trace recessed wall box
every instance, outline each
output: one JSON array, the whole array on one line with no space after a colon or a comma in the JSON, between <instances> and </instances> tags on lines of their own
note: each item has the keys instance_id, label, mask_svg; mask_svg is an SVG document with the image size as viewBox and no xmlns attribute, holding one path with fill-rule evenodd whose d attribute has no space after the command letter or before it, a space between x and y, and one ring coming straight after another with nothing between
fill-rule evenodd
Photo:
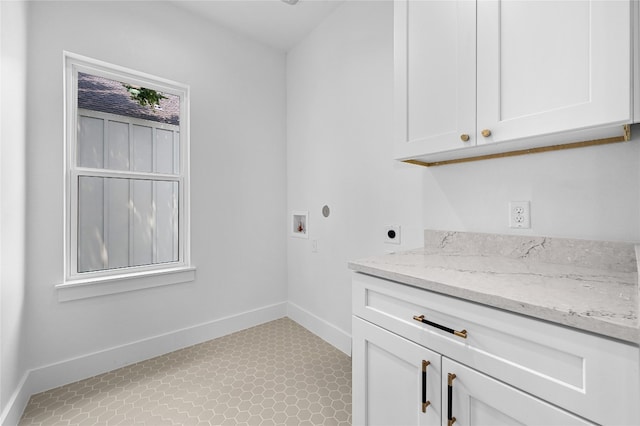
<instances>
[{"instance_id":1,"label":"recessed wall box","mask_svg":"<svg viewBox=\"0 0 640 426\"><path fill-rule=\"evenodd\" d=\"M290 230L291 236L299 238L308 238L308 225L309 227L308 218L308 211L292 211L291 216Z\"/></svg>"}]
</instances>

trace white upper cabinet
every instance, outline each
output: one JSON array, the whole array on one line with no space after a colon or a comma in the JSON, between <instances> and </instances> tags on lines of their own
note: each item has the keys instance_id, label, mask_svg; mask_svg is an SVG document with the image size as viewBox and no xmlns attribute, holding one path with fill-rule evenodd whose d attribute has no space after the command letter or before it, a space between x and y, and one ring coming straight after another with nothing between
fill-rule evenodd
<instances>
[{"instance_id":1,"label":"white upper cabinet","mask_svg":"<svg viewBox=\"0 0 640 426\"><path fill-rule=\"evenodd\" d=\"M631 119L631 20L629 1L539 1L482 1L478 3L477 60L477 121L479 130L489 129L492 135L477 142L496 142L598 126L629 123Z\"/></svg>"},{"instance_id":2,"label":"white upper cabinet","mask_svg":"<svg viewBox=\"0 0 640 426\"><path fill-rule=\"evenodd\" d=\"M620 0L596 0L544 1L540 0L414 1L400 0L395 2L395 94L396 158L403 159L458 158L582 140L622 134L622 125L632 122L631 2Z\"/></svg>"},{"instance_id":3,"label":"white upper cabinet","mask_svg":"<svg viewBox=\"0 0 640 426\"><path fill-rule=\"evenodd\" d=\"M476 58L475 35L476 3L471 1L395 1L395 38L394 42L395 56L395 136L398 143L398 157L412 157L427 153L444 151L469 146L475 139ZM470 138L465 142L461 136L465 134Z\"/></svg>"}]
</instances>

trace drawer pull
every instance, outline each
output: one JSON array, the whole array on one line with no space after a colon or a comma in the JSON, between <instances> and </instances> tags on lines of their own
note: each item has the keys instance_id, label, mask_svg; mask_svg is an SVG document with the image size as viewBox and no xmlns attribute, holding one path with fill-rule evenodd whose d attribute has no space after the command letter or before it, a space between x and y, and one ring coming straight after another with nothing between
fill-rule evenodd
<instances>
[{"instance_id":1,"label":"drawer pull","mask_svg":"<svg viewBox=\"0 0 640 426\"><path fill-rule=\"evenodd\" d=\"M415 320L434 327L455 335L462 338L467 338L467 330L457 331L450 328L430 321L424 318L424 314L419 316L414 316L413 319Z\"/></svg>"},{"instance_id":2,"label":"drawer pull","mask_svg":"<svg viewBox=\"0 0 640 426\"><path fill-rule=\"evenodd\" d=\"M427 367L431 362L424 360L422 362L422 403L421 405L422 413L425 413L427 408L430 404L430 401L427 400Z\"/></svg>"},{"instance_id":3,"label":"drawer pull","mask_svg":"<svg viewBox=\"0 0 640 426\"><path fill-rule=\"evenodd\" d=\"M452 408L453 381L456 377L456 375L452 373L448 373L448 400L447 404L448 408L447 419L448 420L447 425L452 426L456 422L456 418L452 416L453 406Z\"/></svg>"}]
</instances>

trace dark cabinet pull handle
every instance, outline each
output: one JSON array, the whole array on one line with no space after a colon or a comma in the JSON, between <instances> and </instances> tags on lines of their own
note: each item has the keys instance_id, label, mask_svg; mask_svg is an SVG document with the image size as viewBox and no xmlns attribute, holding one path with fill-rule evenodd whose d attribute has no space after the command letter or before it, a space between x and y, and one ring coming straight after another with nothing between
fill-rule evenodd
<instances>
[{"instance_id":1,"label":"dark cabinet pull handle","mask_svg":"<svg viewBox=\"0 0 640 426\"><path fill-rule=\"evenodd\" d=\"M422 402L421 406L422 410L422 413L425 413L427 408L430 404L430 401L427 400L427 366L431 364L430 363L429 361L423 360L422 363Z\"/></svg>"},{"instance_id":2,"label":"dark cabinet pull handle","mask_svg":"<svg viewBox=\"0 0 640 426\"><path fill-rule=\"evenodd\" d=\"M448 408L447 419L448 421L446 425L451 426L456 422L456 418L452 416L453 406L452 408L453 385L453 381L456 377L456 375L452 373L448 373Z\"/></svg>"},{"instance_id":3,"label":"dark cabinet pull handle","mask_svg":"<svg viewBox=\"0 0 640 426\"><path fill-rule=\"evenodd\" d=\"M433 322L426 319L423 314L419 316L414 316L413 319L415 320L431 326L465 339L467 338L467 330L458 331L442 325Z\"/></svg>"}]
</instances>

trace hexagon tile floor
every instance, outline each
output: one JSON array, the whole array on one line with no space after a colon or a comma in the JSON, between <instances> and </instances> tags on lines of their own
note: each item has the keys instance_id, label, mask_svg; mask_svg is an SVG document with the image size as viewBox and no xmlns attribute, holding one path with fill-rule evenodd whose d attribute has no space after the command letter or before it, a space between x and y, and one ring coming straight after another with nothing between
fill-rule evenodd
<instances>
[{"instance_id":1,"label":"hexagon tile floor","mask_svg":"<svg viewBox=\"0 0 640 426\"><path fill-rule=\"evenodd\" d=\"M271 322L87 379L32 396L20 422L20 426L33 425L266 425L351 425L351 358L288 318L283 318Z\"/></svg>"}]
</instances>

